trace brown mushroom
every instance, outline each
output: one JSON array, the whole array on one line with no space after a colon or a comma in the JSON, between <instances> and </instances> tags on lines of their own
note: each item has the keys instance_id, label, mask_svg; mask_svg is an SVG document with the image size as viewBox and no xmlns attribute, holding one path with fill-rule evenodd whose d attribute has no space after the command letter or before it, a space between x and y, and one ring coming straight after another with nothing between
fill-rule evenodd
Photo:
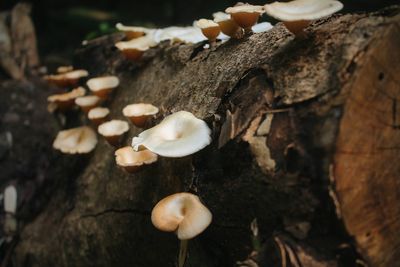
<instances>
[{"instance_id":1,"label":"brown mushroom","mask_svg":"<svg viewBox=\"0 0 400 267\"><path fill-rule=\"evenodd\" d=\"M119 120L110 120L112 121L105 122L99 125L98 129L98 133L103 136L104 136L108 143L113 146L119 146L120 142L126 132L127 133L129 129L129 126L127 122Z\"/></svg>"},{"instance_id":2,"label":"brown mushroom","mask_svg":"<svg viewBox=\"0 0 400 267\"><path fill-rule=\"evenodd\" d=\"M60 131L57 136L53 143L53 148L57 149L64 153L71 154L82 154L91 152L95 147L97 143L97 137L95 132L89 127L83 126L84 127L79 127L66 130Z\"/></svg>"},{"instance_id":3,"label":"brown mushroom","mask_svg":"<svg viewBox=\"0 0 400 267\"><path fill-rule=\"evenodd\" d=\"M81 79L88 76L89 75L87 71L85 70L73 70L73 71L52 75L48 75L43 78L49 82L49 83L62 87L69 87L69 86L73 87L78 85L80 80Z\"/></svg>"},{"instance_id":4,"label":"brown mushroom","mask_svg":"<svg viewBox=\"0 0 400 267\"><path fill-rule=\"evenodd\" d=\"M242 33L243 29L231 18L231 16L223 12L217 12L213 14L214 20L214 22L218 23L222 32L223 33L228 36L232 38L239 38L243 35Z\"/></svg>"},{"instance_id":5,"label":"brown mushroom","mask_svg":"<svg viewBox=\"0 0 400 267\"><path fill-rule=\"evenodd\" d=\"M97 126L107 121L107 118L110 112L111 111L107 108L101 107L95 107L88 112L88 117L91 122L93 122L93 124Z\"/></svg>"},{"instance_id":6,"label":"brown mushroom","mask_svg":"<svg viewBox=\"0 0 400 267\"><path fill-rule=\"evenodd\" d=\"M56 109L60 110L61 111L65 111L73 107L75 99L84 95L85 95L86 91L83 87L78 87L69 92L65 93L52 95L47 98L48 102L52 105L56 105Z\"/></svg>"},{"instance_id":7,"label":"brown mushroom","mask_svg":"<svg viewBox=\"0 0 400 267\"><path fill-rule=\"evenodd\" d=\"M221 31L220 27L218 24L211 20L204 19L200 19L195 23L198 28L200 28L204 36L209 40L210 44L210 45L214 45L216 42L216 40Z\"/></svg>"},{"instance_id":8,"label":"brown mushroom","mask_svg":"<svg viewBox=\"0 0 400 267\"><path fill-rule=\"evenodd\" d=\"M137 61L141 59L145 51L158 44L157 43L153 38L147 36L143 36L126 42L119 42L114 45L118 48L118 49L122 51L122 52L126 58L133 61Z\"/></svg>"},{"instance_id":9,"label":"brown mushroom","mask_svg":"<svg viewBox=\"0 0 400 267\"><path fill-rule=\"evenodd\" d=\"M158 156L154 153L148 150L134 151L131 146L126 146L115 151L116 161L117 165L125 169L129 173L133 173L138 171L146 165L152 164L157 161Z\"/></svg>"},{"instance_id":10,"label":"brown mushroom","mask_svg":"<svg viewBox=\"0 0 400 267\"><path fill-rule=\"evenodd\" d=\"M158 108L150 104L143 103L139 103L137 104L131 104L124 107L123 111L123 115L129 119L134 125L140 128L143 128L148 120L150 118L159 112Z\"/></svg>"},{"instance_id":11,"label":"brown mushroom","mask_svg":"<svg viewBox=\"0 0 400 267\"><path fill-rule=\"evenodd\" d=\"M225 10L226 13L230 14L232 18L239 26L243 28L246 34L250 33L252 32L251 27L256 24L259 18L264 11L262 6L259 6L247 4L240 4L242 5L237 5L233 7L230 7Z\"/></svg>"},{"instance_id":12,"label":"brown mushroom","mask_svg":"<svg viewBox=\"0 0 400 267\"><path fill-rule=\"evenodd\" d=\"M87 83L88 88L92 91L92 93L103 99L109 98L108 97L115 88L119 86L119 78L115 76L101 76L103 77L99 77L93 78L88 80Z\"/></svg>"},{"instance_id":13,"label":"brown mushroom","mask_svg":"<svg viewBox=\"0 0 400 267\"><path fill-rule=\"evenodd\" d=\"M92 109L96 107L100 102L101 100L98 96L94 95L89 95L87 96L77 97L75 100L75 104L81 108L85 113L87 113Z\"/></svg>"}]
</instances>

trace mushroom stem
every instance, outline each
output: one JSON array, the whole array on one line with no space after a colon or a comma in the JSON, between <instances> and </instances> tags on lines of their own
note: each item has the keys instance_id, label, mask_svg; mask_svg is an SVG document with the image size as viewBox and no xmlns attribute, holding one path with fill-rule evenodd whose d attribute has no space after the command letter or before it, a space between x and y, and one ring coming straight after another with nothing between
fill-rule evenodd
<instances>
[{"instance_id":1,"label":"mushroom stem","mask_svg":"<svg viewBox=\"0 0 400 267\"><path fill-rule=\"evenodd\" d=\"M180 247L178 259L178 267L183 267L185 263L187 255L188 244L189 240L181 240L180 245Z\"/></svg>"}]
</instances>

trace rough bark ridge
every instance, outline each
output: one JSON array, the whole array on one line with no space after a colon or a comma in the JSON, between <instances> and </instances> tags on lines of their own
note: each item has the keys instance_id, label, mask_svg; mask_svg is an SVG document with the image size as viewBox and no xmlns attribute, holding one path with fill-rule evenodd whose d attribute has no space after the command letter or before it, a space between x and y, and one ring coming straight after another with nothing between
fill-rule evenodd
<instances>
[{"instance_id":1,"label":"rough bark ridge","mask_svg":"<svg viewBox=\"0 0 400 267\"><path fill-rule=\"evenodd\" d=\"M174 111L187 110L206 120L213 129L213 144L194 156L180 159L163 158L153 167L131 176L116 167L112 148L102 140L80 176L63 180L61 184L71 189L66 194L62 186L57 189L45 209L30 223L23 228L15 257L15 266L174 266L179 243L173 234L158 232L151 224L149 214L155 202L169 194L190 189L195 190L214 215L213 223L204 233L190 242L187 266L233 266L235 261L244 259L255 249L247 263L255 261L261 266L280 266L286 263L295 266L355 266L364 262L373 266L399 266L399 208L395 204L399 197L399 169L398 136L398 112L399 83L396 79L399 41L399 8L391 8L375 14L335 16L313 23L304 39L295 39L280 24L268 32L253 35L243 40L232 40L220 45L214 50L203 50L201 45L162 45L148 54L144 62L138 65L127 62L113 47L113 43L122 36L116 35L94 41L77 51L76 64L88 69L92 75L115 74L121 78L121 85L110 104L113 118L122 118L121 109L128 103L146 101L161 107L162 114L157 120ZM258 224L260 249L250 229L250 224L256 217ZM132 128L128 137L136 135L140 130Z\"/></svg>"}]
</instances>

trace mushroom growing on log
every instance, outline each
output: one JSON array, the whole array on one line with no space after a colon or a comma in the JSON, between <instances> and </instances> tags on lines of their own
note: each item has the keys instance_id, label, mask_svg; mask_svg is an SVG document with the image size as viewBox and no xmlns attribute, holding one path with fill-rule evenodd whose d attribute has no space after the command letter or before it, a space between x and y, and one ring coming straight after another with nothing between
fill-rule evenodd
<instances>
[{"instance_id":1,"label":"mushroom growing on log","mask_svg":"<svg viewBox=\"0 0 400 267\"><path fill-rule=\"evenodd\" d=\"M161 158L154 168L147 168L130 179L126 173L117 171L112 147L101 142L86 165L73 178L61 180L48 203L35 218L24 225L14 255L14 266L140 266L175 266L178 242L175 237L158 231L151 225L150 212L157 201L173 193L194 190L213 213L213 222L188 248L187 266L232 266L248 256L260 266L283 266L330 266L367 266L392 267L400 263L399 208L400 138L400 98L399 87L400 7L393 7L377 13L333 16L316 21L309 26L310 34L301 39L295 38L280 23L269 31L221 44L214 51L196 49L195 45L173 45L162 43L140 68L124 68L129 62L117 51L112 50L117 37L109 36L93 41L77 51L74 66L88 69L92 75L115 73L121 80L121 87L109 106L114 119L122 119L121 109L127 104L140 101L154 103L165 115L184 109L213 126L211 144L188 159ZM249 225L257 217L258 235L263 243L258 250L253 250ZM67 185L75 189L63 194ZM131 129L133 136L139 133L136 129Z\"/></svg>"}]
</instances>

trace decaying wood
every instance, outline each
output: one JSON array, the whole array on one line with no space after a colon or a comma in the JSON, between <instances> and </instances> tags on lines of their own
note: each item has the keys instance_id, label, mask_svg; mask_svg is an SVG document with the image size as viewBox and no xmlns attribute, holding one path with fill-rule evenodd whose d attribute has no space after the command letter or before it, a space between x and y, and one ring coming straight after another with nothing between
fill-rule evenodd
<instances>
[{"instance_id":1,"label":"decaying wood","mask_svg":"<svg viewBox=\"0 0 400 267\"><path fill-rule=\"evenodd\" d=\"M295 39L280 23L270 31L221 44L212 51L199 45L172 45L165 43L150 52L140 64L129 63L113 46L114 41L122 39L121 35L107 36L89 43L77 51L76 66L88 69L92 75L115 74L121 78L121 84L109 105L112 118L123 119L121 111L126 104L145 101L159 106L162 111L156 121L175 111L186 110L207 121L213 129L213 144L193 156L179 159L163 158L154 166L131 176L116 167L112 148L102 139L81 173L60 180L42 212L23 227L14 257L14 266L175 266L179 243L174 234L158 232L150 223L150 211L158 200L170 193L194 189L213 214L213 222L205 232L189 242L188 266L233 266L238 261L244 261L253 249L250 223L257 217L260 241L264 244L254 255L260 255L259 262L250 257L248 263L266 266L271 263L289 266L357 266L358 262L365 262L371 266L395 266L400 260L398 252L400 223L396 220L399 216L398 157L398 80L396 76L398 69L399 8L392 8L374 14L340 15L312 23L303 39ZM124 143L141 131L133 127ZM336 197L336 207L328 194ZM340 211L343 222L338 218L336 208Z\"/></svg>"}]
</instances>

